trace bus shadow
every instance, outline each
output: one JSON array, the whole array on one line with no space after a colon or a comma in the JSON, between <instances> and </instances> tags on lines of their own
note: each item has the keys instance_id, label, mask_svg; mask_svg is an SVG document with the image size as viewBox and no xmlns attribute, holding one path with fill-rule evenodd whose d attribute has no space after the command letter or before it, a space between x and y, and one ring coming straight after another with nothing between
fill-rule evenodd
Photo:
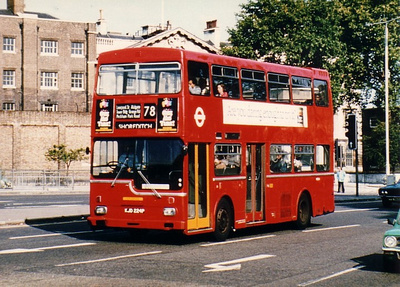
<instances>
[{"instance_id":1,"label":"bus shadow","mask_svg":"<svg viewBox=\"0 0 400 287\"><path fill-rule=\"evenodd\" d=\"M110 229L106 229L92 230L87 222L85 217L65 217L57 218L37 220L27 220L26 224L32 227L48 233L57 233L64 236L68 236L80 240L85 240L101 242L132 243L170 245L187 245L208 242L215 242L212 233L199 234L188 236L179 231L142 230ZM296 230L294 223L283 223L260 226L256 226L248 228L232 231L228 240L234 240L254 236L259 236L281 232ZM315 224L311 224L310 228L317 227L321 225Z\"/></svg>"}]
</instances>

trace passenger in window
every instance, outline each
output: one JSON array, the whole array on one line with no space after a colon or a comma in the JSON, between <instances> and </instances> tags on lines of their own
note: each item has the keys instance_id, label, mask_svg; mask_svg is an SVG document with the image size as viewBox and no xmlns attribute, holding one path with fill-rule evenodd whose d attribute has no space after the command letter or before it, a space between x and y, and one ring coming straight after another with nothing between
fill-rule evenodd
<instances>
[{"instance_id":1,"label":"passenger in window","mask_svg":"<svg viewBox=\"0 0 400 287\"><path fill-rule=\"evenodd\" d=\"M287 165L284 159L284 155L280 154L278 154L275 159L270 162L270 168L272 172L286 172L287 170Z\"/></svg>"},{"instance_id":2,"label":"passenger in window","mask_svg":"<svg viewBox=\"0 0 400 287\"><path fill-rule=\"evenodd\" d=\"M294 166L295 172L301 172L302 170L302 164L303 166L301 159L301 157L300 156L296 156L295 160L294 161Z\"/></svg>"},{"instance_id":3,"label":"passenger in window","mask_svg":"<svg viewBox=\"0 0 400 287\"><path fill-rule=\"evenodd\" d=\"M200 95L201 93L201 88L195 84L193 80L189 80L189 90L191 94Z\"/></svg>"},{"instance_id":4,"label":"passenger in window","mask_svg":"<svg viewBox=\"0 0 400 287\"><path fill-rule=\"evenodd\" d=\"M326 104L323 98L320 94L317 94L316 97L316 105L319 106L326 106Z\"/></svg>"},{"instance_id":5,"label":"passenger in window","mask_svg":"<svg viewBox=\"0 0 400 287\"><path fill-rule=\"evenodd\" d=\"M218 94L215 96L222 97L226 97L224 98L228 97L228 93L227 93L225 85L222 83L221 83L217 85L217 90Z\"/></svg>"},{"instance_id":6,"label":"passenger in window","mask_svg":"<svg viewBox=\"0 0 400 287\"><path fill-rule=\"evenodd\" d=\"M217 156L214 161L215 167L217 169L223 169L225 170L228 164L228 160L226 159L222 156Z\"/></svg>"},{"instance_id":7,"label":"passenger in window","mask_svg":"<svg viewBox=\"0 0 400 287\"><path fill-rule=\"evenodd\" d=\"M208 80L204 78L200 78L199 80L199 84L201 91L201 95L210 95L210 90L209 85L207 81Z\"/></svg>"}]
</instances>

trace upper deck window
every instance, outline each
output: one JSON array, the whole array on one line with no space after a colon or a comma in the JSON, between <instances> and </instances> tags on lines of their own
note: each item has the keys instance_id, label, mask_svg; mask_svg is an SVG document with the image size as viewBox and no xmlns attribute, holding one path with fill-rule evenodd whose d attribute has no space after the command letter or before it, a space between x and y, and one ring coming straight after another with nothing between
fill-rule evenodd
<instances>
[{"instance_id":1,"label":"upper deck window","mask_svg":"<svg viewBox=\"0 0 400 287\"><path fill-rule=\"evenodd\" d=\"M138 63L134 64L103 65L99 67L97 90L98 95L123 95L132 94L136 95L141 94L169 94L178 93L181 89L181 67L179 63Z\"/></svg>"},{"instance_id":2,"label":"upper deck window","mask_svg":"<svg viewBox=\"0 0 400 287\"><path fill-rule=\"evenodd\" d=\"M235 98L239 98L240 94L239 93L239 88L238 69L234 67L230 67L218 66L214 65L212 67L213 85L214 95L218 97Z\"/></svg>"},{"instance_id":3,"label":"upper deck window","mask_svg":"<svg viewBox=\"0 0 400 287\"><path fill-rule=\"evenodd\" d=\"M242 86L243 98L250 100L260 100L265 101L266 99L265 73L263 71L259 71L243 69L242 71L241 69Z\"/></svg>"},{"instance_id":4,"label":"upper deck window","mask_svg":"<svg viewBox=\"0 0 400 287\"><path fill-rule=\"evenodd\" d=\"M327 82L323 80L319 80L315 79L314 82L314 86L315 104L318 106L322 106L326 107L329 105L328 98L328 87Z\"/></svg>"},{"instance_id":5,"label":"upper deck window","mask_svg":"<svg viewBox=\"0 0 400 287\"><path fill-rule=\"evenodd\" d=\"M269 97L270 101L276 102L280 102L289 103L290 101L290 93L289 76L287 75L281 74L277 74L269 73L268 76L268 81Z\"/></svg>"},{"instance_id":6,"label":"upper deck window","mask_svg":"<svg viewBox=\"0 0 400 287\"><path fill-rule=\"evenodd\" d=\"M193 95L200 95L209 96L210 94L210 88L209 71L208 64L206 63L197 62L193 61L188 61L188 66L189 92Z\"/></svg>"},{"instance_id":7,"label":"upper deck window","mask_svg":"<svg viewBox=\"0 0 400 287\"><path fill-rule=\"evenodd\" d=\"M311 79L309 78L302 77L292 76L292 84L293 102L296 104L308 105L312 105L312 98L311 83Z\"/></svg>"}]
</instances>

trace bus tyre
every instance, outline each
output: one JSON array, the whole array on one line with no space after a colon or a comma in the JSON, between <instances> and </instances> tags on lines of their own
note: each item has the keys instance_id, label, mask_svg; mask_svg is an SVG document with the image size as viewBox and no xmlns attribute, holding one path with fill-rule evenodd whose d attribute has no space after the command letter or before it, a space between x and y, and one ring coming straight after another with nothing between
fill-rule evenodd
<instances>
[{"instance_id":1,"label":"bus tyre","mask_svg":"<svg viewBox=\"0 0 400 287\"><path fill-rule=\"evenodd\" d=\"M310 200L307 194L303 193L300 197L298 204L297 215L296 225L298 229L302 230L309 226L311 222L311 205Z\"/></svg>"},{"instance_id":2,"label":"bus tyre","mask_svg":"<svg viewBox=\"0 0 400 287\"><path fill-rule=\"evenodd\" d=\"M231 207L227 200L223 199L219 202L217 209L215 221L215 226L214 237L216 241L225 241L229 235L230 231L231 231L233 222L232 211Z\"/></svg>"}]
</instances>

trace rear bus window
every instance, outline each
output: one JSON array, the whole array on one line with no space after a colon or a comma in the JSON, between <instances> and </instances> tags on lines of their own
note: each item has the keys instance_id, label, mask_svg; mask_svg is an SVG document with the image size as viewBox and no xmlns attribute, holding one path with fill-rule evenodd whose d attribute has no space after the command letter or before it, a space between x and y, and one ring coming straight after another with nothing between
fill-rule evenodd
<instances>
[{"instance_id":1,"label":"rear bus window","mask_svg":"<svg viewBox=\"0 0 400 287\"><path fill-rule=\"evenodd\" d=\"M318 106L326 107L329 105L328 98L328 89L327 82L322 80L314 80L314 90L315 104Z\"/></svg>"},{"instance_id":2,"label":"rear bus window","mask_svg":"<svg viewBox=\"0 0 400 287\"><path fill-rule=\"evenodd\" d=\"M330 152L329 145L317 145L316 148L316 165L317 171L329 171L330 163Z\"/></svg>"}]
</instances>

